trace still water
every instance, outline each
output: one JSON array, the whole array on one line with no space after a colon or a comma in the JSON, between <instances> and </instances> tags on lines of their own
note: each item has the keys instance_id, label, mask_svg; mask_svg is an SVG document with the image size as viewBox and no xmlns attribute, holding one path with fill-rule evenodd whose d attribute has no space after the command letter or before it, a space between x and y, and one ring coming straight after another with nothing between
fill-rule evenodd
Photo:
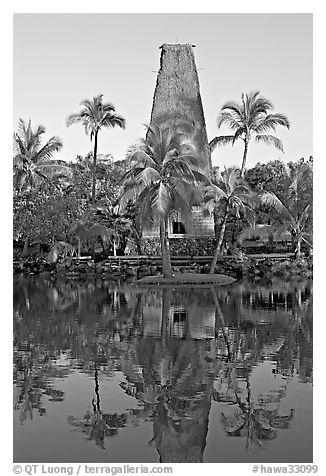
<instances>
[{"instance_id":1,"label":"still water","mask_svg":"<svg viewBox=\"0 0 326 476\"><path fill-rule=\"evenodd\" d=\"M267 284L242 282L213 288L137 288L131 285L118 286L104 281L82 282L19 278L14 284L14 462L312 462L312 288L309 282L291 283L275 282Z\"/></svg>"}]
</instances>

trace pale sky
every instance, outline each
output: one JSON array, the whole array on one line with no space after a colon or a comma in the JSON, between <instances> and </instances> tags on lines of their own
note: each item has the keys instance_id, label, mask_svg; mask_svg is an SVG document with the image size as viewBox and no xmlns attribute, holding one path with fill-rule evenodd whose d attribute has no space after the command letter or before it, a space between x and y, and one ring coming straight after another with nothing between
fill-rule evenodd
<instances>
[{"instance_id":1,"label":"pale sky","mask_svg":"<svg viewBox=\"0 0 326 476\"><path fill-rule=\"evenodd\" d=\"M80 100L103 93L104 101L114 103L117 112L126 118L126 129L105 129L100 133L98 153L112 153L115 160L124 158L127 148L145 133L143 124L149 122L160 56L159 46L163 43L191 43L197 45L194 50L209 141L217 134L229 133L227 129L217 130L216 117L222 105L228 100L240 100L242 92L259 90L274 103L274 112L286 113L291 122L291 129L278 128L276 134L283 142L285 154L267 145L252 143L249 149L247 166L279 158L286 161L296 160L313 154L312 143L312 14L157 14L14 14L14 130L19 118L32 119L33 126L44 125L47 131L46 139L55 134L63 140L63 150L54 157L70 161L91 150L92 146L82 127L77 125L66 128L65 121L68 114L79 111ZM232 147L219 148L212 156L213 165L241 165L242 147L241 143Z\"/></svg>"}]
</instances>

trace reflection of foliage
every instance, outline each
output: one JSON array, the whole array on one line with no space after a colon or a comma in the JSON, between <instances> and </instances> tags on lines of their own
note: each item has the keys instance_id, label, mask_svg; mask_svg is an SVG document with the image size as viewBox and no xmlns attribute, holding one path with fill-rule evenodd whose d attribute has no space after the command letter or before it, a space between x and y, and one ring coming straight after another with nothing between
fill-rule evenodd
<instances>
[{"instance_id":1,"label":"reflection of foliage","mask_svg":"<svg viewBox=\"0 0 326 476\"><path fill-rule=\"evenodd\" d=\"M45 395L53 402L59 402L63 400L64 394L61 390L55 389L53 385L53 379L66 376L67 372L57 369L51 362L50 354L45 350L30 344L23 350L15 351L14 358L14 376L15 388L14 409L19 411L21 425L27 419L33 420L33 409L37 409L40 416L44 415L46 412L42 396Z\"/></svg>"},{"instance_id":2,"label":"reflection of foliage","mask_svg":"<svg viewBox=\"0 0 326 476\"><path fill-rule=\"evenodd\" d=\"M87 411L82 421L70 416L68 416L67 420L69 424L78 428L87 435L89 440L94 440L96 445L105 450L104 441L105 437L116 436L118 432L118 428L124 427L126 422L126 414L117 415L119 414L104 414L98 411L92 412Z\"/></svg>"},{"instance_id":3,"label":"reflection of foliage","mask_svg":"<svg viewBox=\"0 0 326 476\"><path fill-rule=\"evenodd\" d=\"M152 421L154 434L151 443L156 445L161 461L201 461L207 432L211 401L224 405L222 419L226 434L233 436L239 435L247 438L248 447L260 446L264 440L275 438L280 430L289 426L294 412L283 413L280 405L286 394L286 385L280 385L281 376L276 377L271 391L255 397L251 375L253 368L265 359L276 362L274 372L286 377L289 382L296 373L303 382L311 381L312 347L311 293L308 283L300 283L295 286L277 283L270 285L241 283L216 289L216 303L210 289L138 290L131 288L113 288L111 284L102 280L90 282L38 279L21 279L16 282L14 295L15 367L15 380L19 393L15 400L24 420L31 417L33 408L46 410L46 396L59 402L64 396L55 388L53 380L60 372L51 362L62 354L70 367L94 377L94 396L89 410L82 418L68 417L69 423L100 447L104 447L105 438L116 435L120 428L137 425L141 421ZM119 384L126 394L137 400L139 408L118 413L105 413L100 404L100 380L112 375L117 370L123 372L126 379ZM213 328L192 336L191 329L193 325ZM184 334L174 333L174 325L184 329ZM182 316L174 313L173 309L183 309Z\"/></svg>"},{"instance_id":4,"label":"reflection of foliage","mask_svg":"<svg viewBox=\"0 0 326 476\"><path fill-rule=\"evenodd\" d=\"M276 438L277 434L277 429L284 429L288 428L294 414L294 410L291 410L289 415L279 415L279 408L270 409L265 405L261 403L258 405L253 402L251 394L251 387L249 375L246 376L246 396L242 399L236 376L233 377L233 390L236 402L233 412L227 415L222 412L221 419L225 432L230 436L246 436L246 450L253 446L262 447L262 441Z\"/></svg>"},{"instance_id":5,"label":"reflection of foliage","mask_svg":"<svg viewBox=\"0 0 326 476\"><path fill-rule=\"evenodd\" d=\"M104 449L104 438L108 436L116 436L118 428L124 427L126 423L126 414L103 414L100 407L100 397L99 390L98 371L95 363L95 373L94 377L95 385L95 394L92 400L92 404L93 412L87 411L83 419L84 420L79 420L72 416L68 416L67 421L73 426L80 428L83 432L87 434L89 440L94 440L96 445Z\"/></svg>"}]
</instances>

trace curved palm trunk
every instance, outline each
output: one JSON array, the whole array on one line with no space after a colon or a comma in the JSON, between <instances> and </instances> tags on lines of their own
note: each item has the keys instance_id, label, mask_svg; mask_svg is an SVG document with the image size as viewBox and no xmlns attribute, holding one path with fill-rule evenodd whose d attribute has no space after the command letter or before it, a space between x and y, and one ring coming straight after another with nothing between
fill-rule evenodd
<instances>
[{"instance_id":1,"label":"curved palm trunk","mask_svg":"<svg viewBox=\"0 0 326 476\"><path fill-rule=\"evenodd\" d=\"M97 143L98 133L96 130L94 137L94 143L93 162L93 172L92 191L92 205L96 204L95 203L96 193L96 170L97 150Z\"/></svg>"},{"instance_id":2,"label":"curved palm trunk","mask_svg":"<svg viewBox=\"0 0 326 476\"><path fill-rule=\"evenodd\" d=\"M162 268L163 276L167 278L173 277L172 276L172 270L170 254L168 235L167 231L166 220L162 219L160 221L160 240L161 244L162 262Z\"/></svg>"},{"instance_id":3,"label":"curved palm trunk","mask_svg":"<svg viewBox=\"0 0 326 476\"><path fill-rule=\"evenodd\" d=\"M223 336L227 349L227 353L228 355L227 360L230 361L232 360L231 349L231 348L226 328L224 316L221 310L215 288L212 285L211 290L215 307L215 316L219 321Z\"/></svg>"},{"instance_id":4,"label":"curved palm trunk","mask_svg":"<svg viewBox=\"0 0 326 476\"><path fill-rule=\"evenodd\" d=\"M216 240L218 240L218 209L219 208L215 207L213 212L214 226L214 235Z\"/></svg>"},{"instance_id":5,"label":"curved palm trunk","mask_svg":"<svg viewBox=\"0 0 326 476\"><path fill-rule=\"evenodd\" d=\"M245 138L245 145L243 157L242 162L240 175L242 178L245 167L247 156L249 142L247 138Z\"/></svg>"},{"instance_id":6,"label":"curved palm trunk","mask_svg":"<svg viewBox=\"0 0 326 476\"><path fill-rule=\"evenodd\" d=\"M161 332L161 336L162 348L165 349L165 345L168 332L169 318L169 312L171 303L172 293L172 289L170 288L163 288L162 293L162 311Z\"/></svg>"},{"instance_id":7,"label":"curved palm trunk","mask_svg":"<svg viewBox=\"0 0 326 476\"><path fill-rule=\"evenodd\" d=\"M139 255L143 255L144 254L142 244L141 236L137 233L136 235L135 233L135 239L136 243L137 251Z\"/></svg>"},{"instance_id":8,"label":"curved palm trunk","mask_svg":"<svg viewBox=\"0 0 326 476\"><path fill-rule=\"evenodd\" d=\"M299 237L297 243L295 251L295 259L300 259L301 257L301 247L302 237Z\"/></svg>"},{"instance_id":9,"label":"curved palm trunk","mask_svg":"<svg viewBox=\"0 0 326 476\"><path fill-rule=\"evenodd\" d=\"M229 209L227 205L226 207L225 214L222 223L221 227L218 241L216 249L211 265L210 269L209 274L214 274L217 261L220 254L221 248L223 241L225 233L226 228L226 224L229 212Z\"/></svg>"},{"instance_id":10,"label":"curved palm trunk","mask_svg":"<svg viewBox=\"0 0 326 476\"><path fill-rule=\"evenodd\" d=\"M29 242L28 238L25 238L24 243L23 251L23 255L24 257L28 255Z\"/></svg>"},{"instance_id":11,"label":"curved palm trunk","mask_svg":"<svg viewBox=\"0 0 326 476\"><path fill-rule=\"evenodd\" d=\"M94 412L95 413L96 411L100 412L100 400L99 387L98 372L96 362L95 363L95 371L94 375L95 389L95 393L96 399L93 399L92 401Z\"/></svg>"}]
</instances>

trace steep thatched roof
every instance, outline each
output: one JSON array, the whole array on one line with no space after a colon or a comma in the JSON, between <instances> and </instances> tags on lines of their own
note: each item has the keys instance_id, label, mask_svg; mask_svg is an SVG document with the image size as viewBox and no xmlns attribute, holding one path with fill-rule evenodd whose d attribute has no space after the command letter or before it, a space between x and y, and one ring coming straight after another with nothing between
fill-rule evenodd
<instances>
[{"instance_id":1,"label":"steep thatched roof","mask_svg":"<svg viewBox=\"0 0 326 476\"><path fill-rule=\"evenodd\" d=\"M151 116L151 123L155 122L157 125L165 127L174 126L186 134L190 146L194 147L207 166L211 168L211 162L204 115L200 93L199 82L193 51L192 45L188 44L163 44L161 47L160 69L158 73Z\"/></svg>"}]
</instances>

